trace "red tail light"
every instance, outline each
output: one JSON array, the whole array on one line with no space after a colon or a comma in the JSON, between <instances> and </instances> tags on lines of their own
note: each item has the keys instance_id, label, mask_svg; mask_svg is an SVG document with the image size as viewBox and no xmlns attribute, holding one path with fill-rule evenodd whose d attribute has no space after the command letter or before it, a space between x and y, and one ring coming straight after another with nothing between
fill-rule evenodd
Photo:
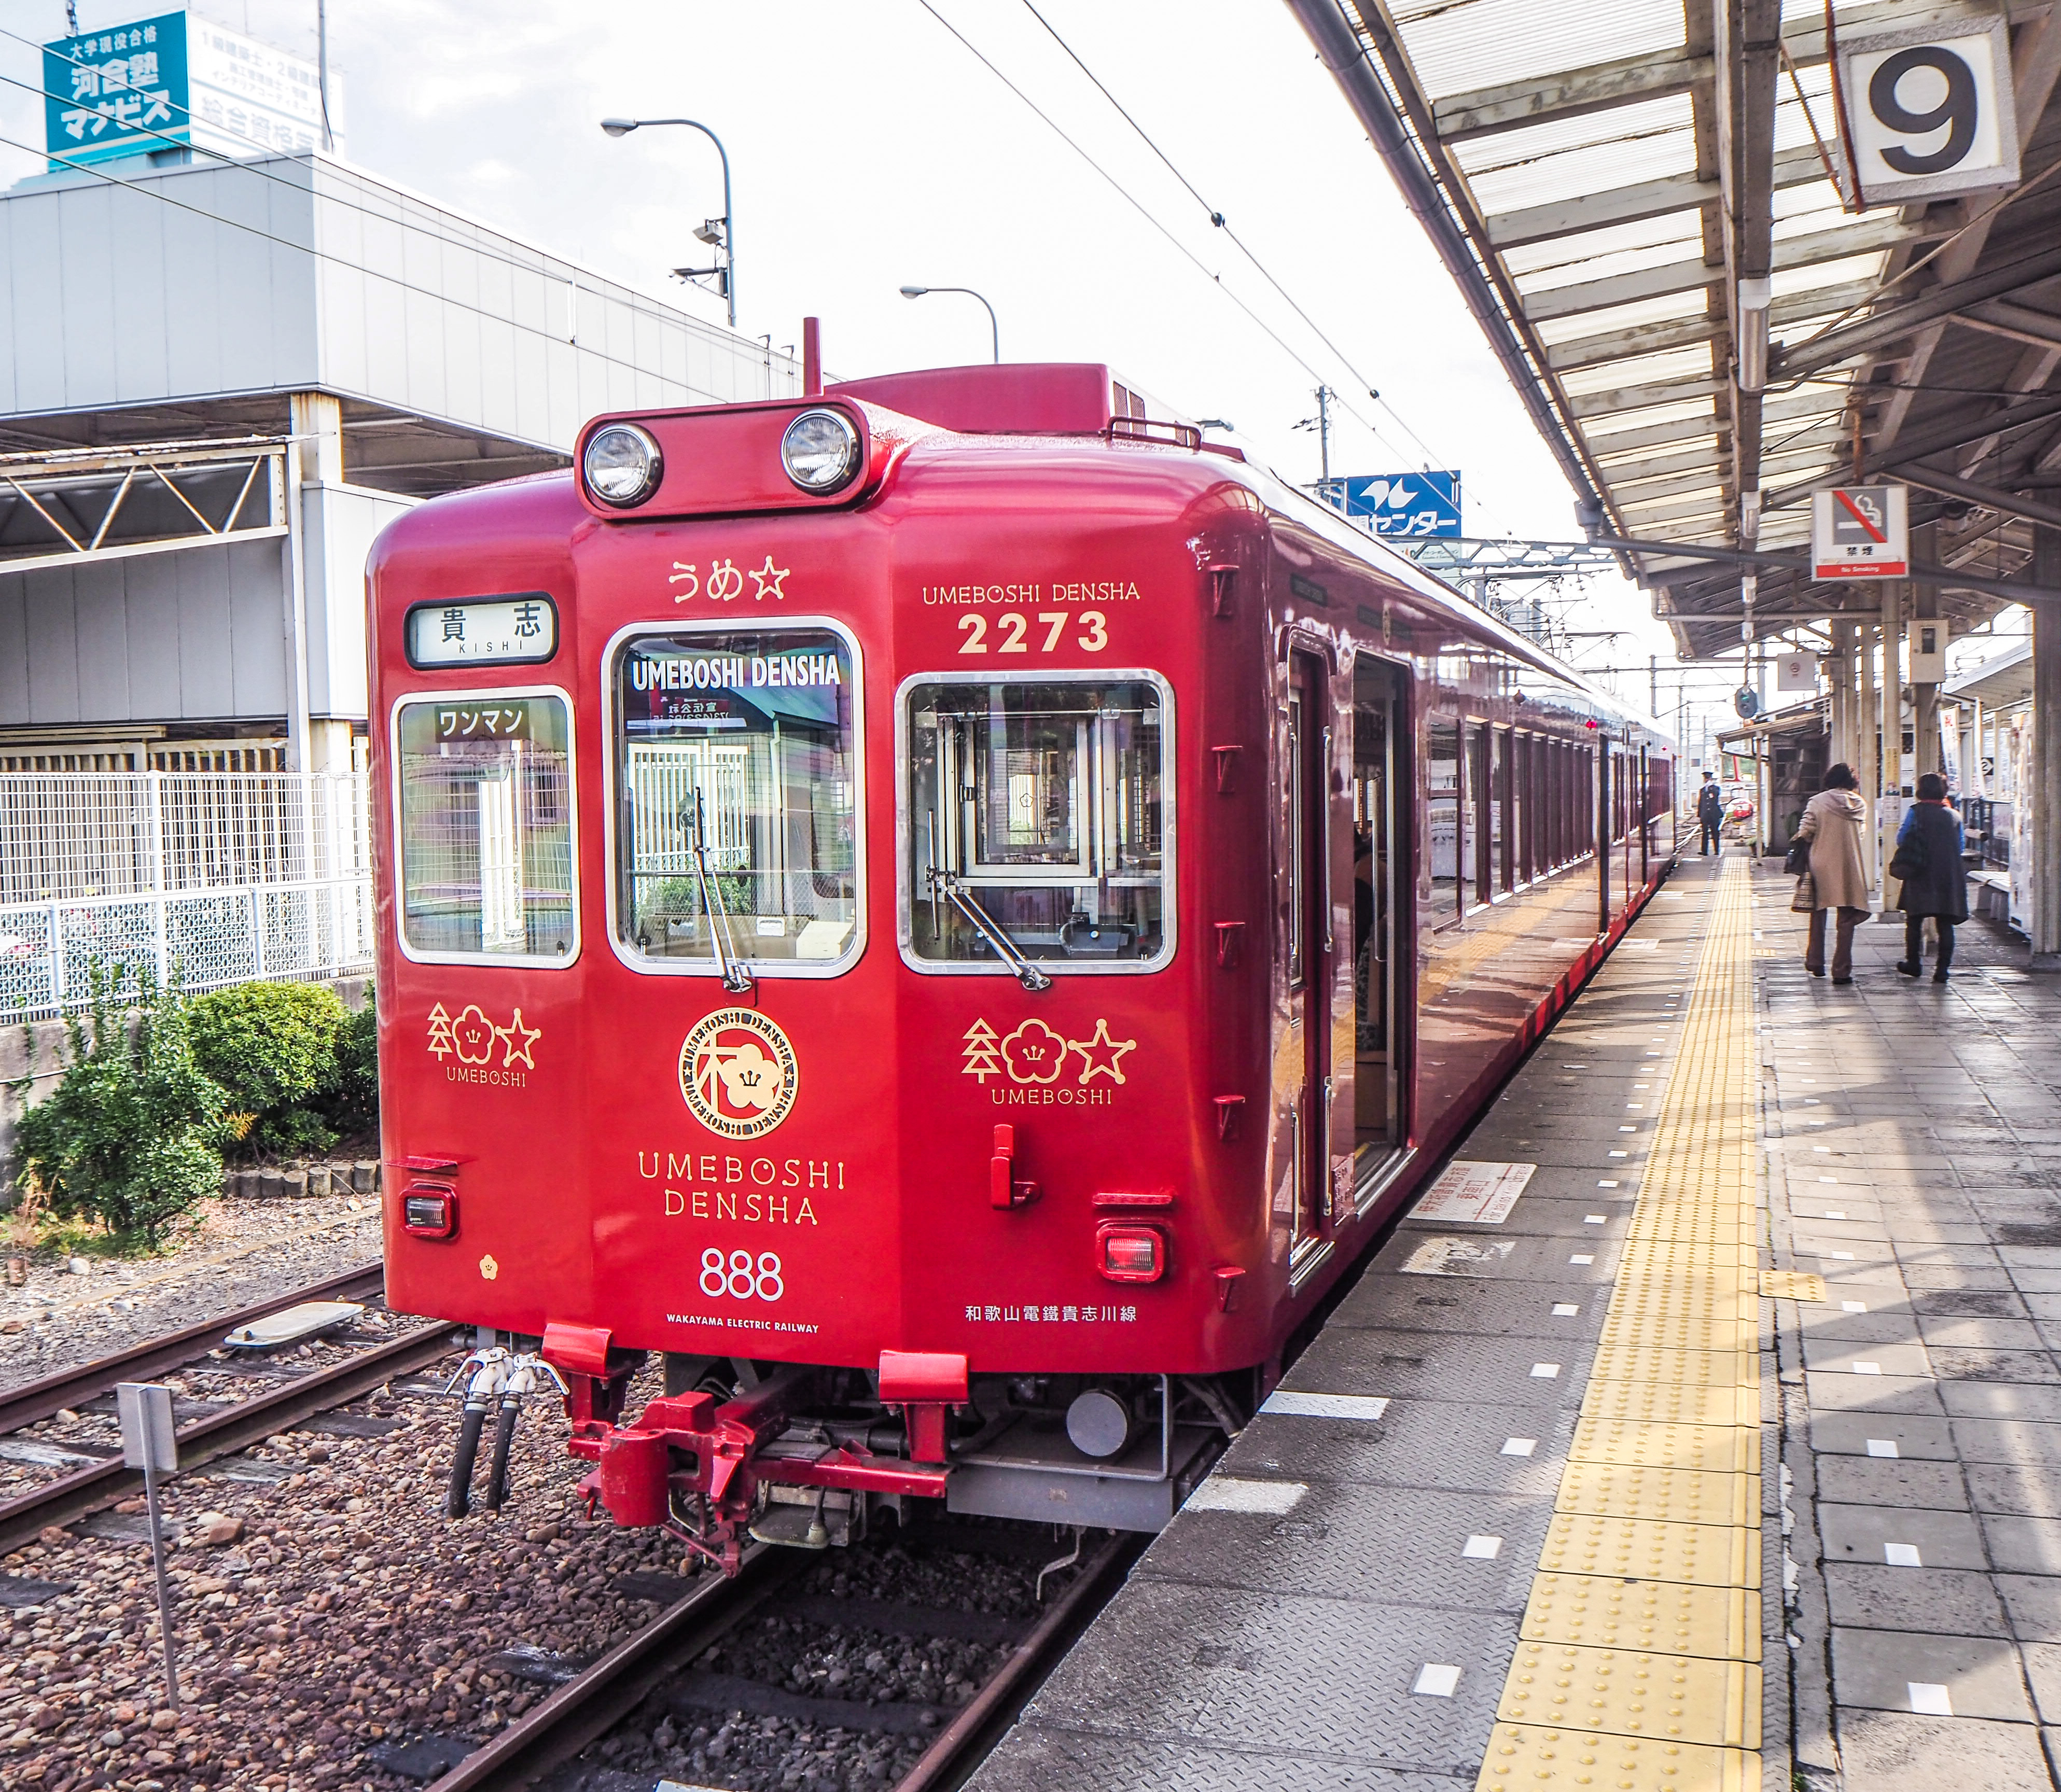
<instances>
[{"instance_id":1,"label":"red tail light","mask_svg":"<svg viewBox=\"0 0 2061 1792\"><path fill-rule=\"evenodd\" d=\"M1166 1242L1163 1234L1154 1227L1105 1222L1098 1228L1096 1237L1096 1267L1107 1279L1123 1282L1152 1282L1162 1278L1166 1268Z\"/></svg>"},{"instance_id":2,"label":"red tail light","mask_svg":"<svg viewBox=\"0 0 2061 1792\"><path fill-rule=\"evenodd\" d=\"M402 1198L402 1218L404 1232L413 1237L441 1239L452 1238L457 1228L458 1208L455 1191L446 1186L412 1182L404 1190Z\"/></svg>"}]
</instances>

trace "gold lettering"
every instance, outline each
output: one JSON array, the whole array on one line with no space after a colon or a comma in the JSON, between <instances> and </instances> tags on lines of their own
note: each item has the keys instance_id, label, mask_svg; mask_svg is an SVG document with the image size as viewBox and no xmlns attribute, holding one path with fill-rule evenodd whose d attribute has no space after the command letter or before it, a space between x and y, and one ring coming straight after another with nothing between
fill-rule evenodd
<instances>
[{"instance_id":1,"label":"gold lettering","mask_svg":"<svg viewBox=\"0 0 2061 1792\"><path fill-rule=\"evenodd\" d=\"M678 1216L684 1212L684 1200L679 1190L668 1187L664 1191L664 1212L669 1217Z\"/></svg>"},{"instance_id":2,"label":"gold lettering","mask_svg":"<svg viewBox=\"0 0 2061 1792\"><path fill-rule=\"evenodd\" d=\"M734 1157L726 1157L724 1160L725 1170L725 1181L734 1183L744 1180L744 1170L742 1160Z\"/></svg>"},{"instance_id":3,"label":"gold lettering","mask_svg":"<svg viewBox=\"0 0 2061 1792\"><path fill-rule=\"evenodd\" d=\"M648 1179L656 1179L659 1174L658 1165L658 1154L655 1151L650 1154L652 1166L648 1170L644 1167L645 1153L640 1150L638 1154L638 1162L640 1175Z\"/></svg>"},{"instance_id":4,"label":"gold lettering","mask_svg":"<svg viewBox=\"0 0 2061 1792\"><path fill-rule=\"evenodd\" d=\"M716 1158L712 1154L703 1154L700 1159L700 1179L710 1182L717 1180Z\"/></svg>"},{"instance_id":5,"label":"gold lettering","mask_svg":"<svg viewBox=\"0 0 2061 1792\"><path fill-rule=\"evenodd\" d=\"M716 1218L736 1218L735 1198L734 1195L718 1192L716 1198L717 1210Z\"/></svg>"},{"instance_id":6,"label":"gold lettering","mask_svg":"<svg viewBox=\"0 0 2061 1792\"><path fill-rule=\"evenodd\" d=\"M777 1166L772 1159L761 1158L753 1160L751 1169L752 1179L762 1186L770 1186L774 1180L777 1172Z\"/></svg>"},{"instance_id":7,"label":"gold lettering","mask_svg":"<svg viewBox=\"0 0 2061 1792\"><path fill-rule=\"evenodd\" d=\"M830 1162L827 1159L819 1166L811 1160L808 1166L809 1186L812 1187L821 1186L826 1188L830 1186Z\"/></svg>"},{"instance_id":8,"label":"gold lettering","mask_svg":"<svg viewBox=\"0 0 2061 1792\"><path fill-rule=\"evenodd\" d=\"M761 1211L762 1198L755 1191L746 1194L745 1218L750 1222L758 1222L765 1217Z\"/></svg>"},{"instance_id":9,"label":"gold lettering","mask_svg":"<svg viewBox=\"0 0 2061 1792\"><path fill-rule=\"evenodd\" d=\"M669 1151L667 1154L667 1176L691 1180L694 1174L692 1154L677 1154Z\"/></svg>"},{"instance_id":10,"label":"gold lettering","mask_svg":"<svg viewBox=\"0 0 2061 1792\"><path fill-rule=\"evenodd\" d=\"M709 1217L707 1191L697 1190L693 1193L693 1218L705 1218Z\"/></svg>"},{"instance_id":11,"label":"gold lettering","mask_svg":"<svg viewBox=\"0 0 2061 1792\"><path fill-rule=\"evenodd\" d=\"M784 1165L781 1186L789 1187L798 1186L800 1181L799 1172L800 1159L788 1159Z\"/></svg>"},{"instance_id":12,"label":"gold lettering","mask_svg":"<svg viewBox=\"0 0 2061 1792\"><path fill-rule=\"evenodd\" d=\"M785 1197L766 1198L766 1216L769 1220L776 1220L781 1223L786 1223L788 1219L787 1202ZM755 1202L758 1198L754 1195L751 1198Z\"/></svg>"},{"instance_id":13,"label":"gold lettering","mask_svg":"<svg viewBox=\"0 0 2061 1792\"><path fill-rule=\"evenodd\" d=\"M795 1223L798 1224L805 1221L813 1226L818 1223L815 1214L806 1195L802 1198L795 1218Z\"/></svg>"}]
</instances>

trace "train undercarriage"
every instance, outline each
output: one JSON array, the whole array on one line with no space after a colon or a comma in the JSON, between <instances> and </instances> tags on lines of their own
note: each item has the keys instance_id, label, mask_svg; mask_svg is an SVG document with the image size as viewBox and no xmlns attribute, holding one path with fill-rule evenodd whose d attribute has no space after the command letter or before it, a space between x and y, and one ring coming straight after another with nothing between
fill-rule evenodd
<instances>
[{"instance_id":1,"label":"train undercarriage","mask_svg":"<svg viewBox=\"0 0 2061 1792\"><path fill-rule=\"evenodd\" d=\"M465 1516L487 1418L498 1413L484 1505L496 1509L506 1501L510 1445L526 1398L556 1393L571 1423L568 1453L593 1465L578 1488L590 1514L604 1510L618 1527L661 1526L682 1543L693 1566L736 1574L747 1541L811 1550L844 1546L865 1537L873 1521L914 1499L940 1499L950 1512L1149 1532L1162 1527L1251 1413L1258 1390L1255 1372L1214 1377L1014 1374L970 1376L963 1356L883 1351L878 1370L666 1354L663 1391L626 1418L633 1382L650 1355L616 1348L594 1327L552 1326L543 1338L482 1339L453 1386L464 1387L463 1418L448 1493L450 1515Z\"/></svg>"}]
</instances>

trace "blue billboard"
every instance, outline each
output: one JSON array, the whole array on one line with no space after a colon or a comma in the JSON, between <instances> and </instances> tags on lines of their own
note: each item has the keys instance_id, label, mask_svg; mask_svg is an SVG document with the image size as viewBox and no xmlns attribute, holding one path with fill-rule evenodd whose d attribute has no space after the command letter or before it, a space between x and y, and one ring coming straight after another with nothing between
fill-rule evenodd
<instances>
[{"instance_id":1,"label":"blue billboard","mask_svg":"<svg viewBox=\"0 0 2061 1792\"><path fill-rule=\"evenodd\" d=\"M1377 536L1423 538L1463 535L1461 476L1457 470L1375 476L1352 476L1334 481L1338 506L1348 515L1367 519Z\"/></svg>"},{"instance_id":2,"label":"blue billboard","mask_svg":"<svg viewBox=\"0 0 2061 1792\"><path fill-rule=\"evenodd\" d=\"M186 14L174 13L44 44L42 54L47 151L53 172L74 165L159 150L190 139L190 100Z\"/></svg>"}]
</instances>

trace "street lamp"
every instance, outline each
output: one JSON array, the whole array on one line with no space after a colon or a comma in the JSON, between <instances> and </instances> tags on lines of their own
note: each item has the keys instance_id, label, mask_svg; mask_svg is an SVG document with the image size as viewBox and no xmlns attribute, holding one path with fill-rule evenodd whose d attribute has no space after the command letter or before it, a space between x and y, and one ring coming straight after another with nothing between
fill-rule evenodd
<instances>
[{"instance_id":1,"label":"street lamp","mask_svg":"<svg viewBox=\"0 0 2061 1792\"><path fill-rule=\"evenodd\" d=\"M734 330L737 322L734 286L734 234L730 167L726 150L719 138L706 126L687 118L630 119L612 118L601 121L601 127L610 138L619 138L644 126L677 126L699 130L715 145L722 166L724 214L719 218L706 220L694 234L698 239L722 250L722 262L707 269L676 269L671 271L685 280L709 274L722 276L722 292L727 302L729 326Z\"/></svg>"},{"instance_id":2,"label":"street lamp","mask_svg":"<svg viewBox=\"0 0 2061 1792\"><path fill-rule=\"evenodd\" d=\"M990 322L992 354L994 363L999 364L998 328L993 306L981 294L971 289L961 286L933 287L904 284L899 290L903 298L913 300L932 293L958 294L973 297L987 310Z\"/></svg>"}]
</instances>

